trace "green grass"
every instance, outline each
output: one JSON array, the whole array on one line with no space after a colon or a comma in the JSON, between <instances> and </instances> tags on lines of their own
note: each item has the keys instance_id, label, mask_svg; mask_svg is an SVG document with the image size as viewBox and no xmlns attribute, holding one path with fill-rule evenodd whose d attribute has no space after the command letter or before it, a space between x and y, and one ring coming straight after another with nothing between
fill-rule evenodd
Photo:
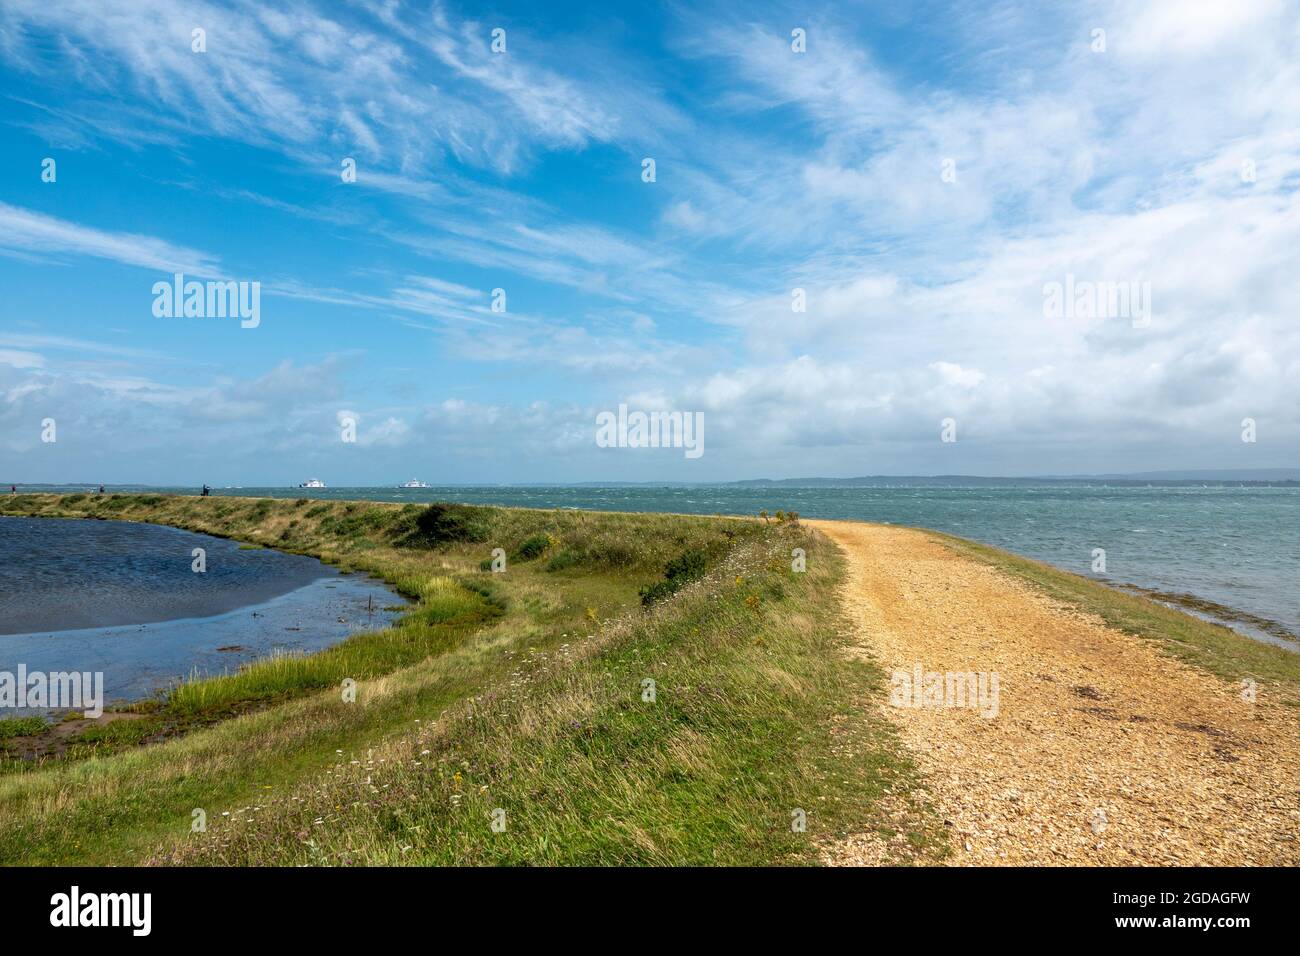
<instances>
[{"instance_id":1,"label":"green grass","mask_svg":"<svg viewBox=\"0 0 1300 956\"><path fill-rule=\"evenodd\" d=\"M825 540L788 527L741 546L671 603L650 614L635 612L583 640L532 648L516 659L510 681L433 723L410 728L364 756L345 753L314 784L225 822L219 832L175 843L160 861L227 865L338 864L463 865L467 864L728 865L813 862L818 841L868 826L893 832L875 813L881 796L915 786L914 773L884 725L860 716L837 754L830 737L834 719L848 715L881 676L868 665L845 658L833 592L841 560ZM943 849L932 820L919 812L906 832L914 847L937 854ZM795 545L807 549L811 572L794 575L785 557ZM800 809L807 815L808 832L794 832L791 816ZM504 833L491 828L496 810L504 810Z\"/></svg>"},{"instance_id":2,"label":"green grass","mask_svg":"<svg viewBox=\"0 0 1300 956\"><path fill-rule=\"evenodd\" d=\"M482 596L441 576L418 584L407 579L406 588L420 587L418 607L395 627L355 634L337 644L311 655L275 655L244 666L236 674L188 681L167 696L162 712L180 717L226 715L254 703L271 701L328 688L340 688L344 679L363 680L373 679L452 648L499 610L486 602Z\"/></svg>"},{"instance_id":3,"label":"green grass","mask_svg":"<svg viewBox=\"0 0 1300 956\"><path fill-rule=\"evenodd\" d=\"M39 733L47 727L48 723L43 717L35 716L28 717L13 717L0 719L0 740Z\"/></svg>"},{"instance_id":4,"label":"green grass","mask_svg":"<svg viewBox=\"0 0 1300 956\"><path fill-rule=\"evenodd\" d=\"M125 719L91 727L70 741L64 760L86 759L104 756L109 753L139 746L167 732L168 724L161 716L148 715L133 719Z\"/></svg>"},{"instance_id":5,"label":"green grass","mask_svg":"<svg viewBox=\"0 0 1300 956\"><path fill-rule=\"evenodd\" d=\"M1031 584L1049 596L1074 606L1086 613L1095 614L1112 627L1154 642L1163 652L1235 683L1247 677L1273 686L1282 702L1300 707L1300 654L1246 637L1227 628L1102 583L988 546L939 532L930 532L955 552L995 567Z\"/></svg>"},{"instance_id":6,"label":"green grass","mask_svg":"<svg viewBox=\"0 0 1300 956\"><path fill-rule=\"evenodd\" d=\"M803 863L817 860L817 844L847 832L901 828L918 854L942 854L933 819L920 809L895 822L879 809L915 789L914 772L888 728L865 702L880 692L880 674L846 656L835 592L840 558L825 540L796 525L731 519L446 506L433 512L415 505L149 496L20 496L0 501L0 513L149 520L313 555L382 577L416 603L395 628L355 636L314 656L264 659L232 675L188 684L135 719L95 729L69 747L69 759L13 765L0 778L0 862L118 864L143 861L191 863ZM478 569L495 546L513 556L504 575ZM676 590L643 610L640 590L671 579ZM794 546L809 552L809 573L792 573L788 555ZM190 834L191 810L207 810L208 833ZM345 676L358 681L356 703L346 702L338 687ZM506 833L492 832L488 812L506 808ZM790 814L806 810L808 831L792 832ZM658 682L655 703L641 699L645 679Z\"/></svg>"}]
</instances>

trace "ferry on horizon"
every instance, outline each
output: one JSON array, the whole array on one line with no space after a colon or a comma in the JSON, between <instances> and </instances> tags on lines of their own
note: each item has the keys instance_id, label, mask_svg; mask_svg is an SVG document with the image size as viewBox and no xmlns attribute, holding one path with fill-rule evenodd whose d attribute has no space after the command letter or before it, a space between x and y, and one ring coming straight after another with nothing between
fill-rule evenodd
<instances>
[{"instance_id":1,"label":"ferry on horizon","mask_svg":"<svg viewBox=\"0 0 1300 956\"><path fill-rule=\"evenodd\" d=\"M404 489L411 488L430 488L430 485L417 479L412 479L403 483L399 487Z\"/></svg>"},{"instance_id":2,"label":"ferry on horizon","mask_svg":"<svg viewBox=\"0 0 1300 956\"><path fill-rule=\"evenodd\" d=\"M324 482L317 478L309 478L306 482L302 483L297 487L302 488L316 488L323 489L327 487Z\"/></svg>"}]
</instances>

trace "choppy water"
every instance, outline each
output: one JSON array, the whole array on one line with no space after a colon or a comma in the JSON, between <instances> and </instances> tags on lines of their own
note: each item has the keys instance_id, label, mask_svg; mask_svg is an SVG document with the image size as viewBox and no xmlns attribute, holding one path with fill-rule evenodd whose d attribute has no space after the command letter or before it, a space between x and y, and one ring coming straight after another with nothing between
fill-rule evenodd
<instances>
[{"instance_id":1,"label":"choppy water","mask_svg":"<svg viewBox=\"0 0 1300 956\"><path fill-rule=\"evenodd\" d=\"M102 671L107 701L142 699L192 674L220 674L246 661L273 653L317 650L341 640L357 629L384 626L397 616L391 609L403 602L378 582L361 575L346 575L313 559L269 550L241 550L237 542L160 526L132 522L0 517L0 672L16 673L19 663L31 671ZM206 571L197 574L192 568L194 548L206 551Z\"/></svg>"}]
</instances>

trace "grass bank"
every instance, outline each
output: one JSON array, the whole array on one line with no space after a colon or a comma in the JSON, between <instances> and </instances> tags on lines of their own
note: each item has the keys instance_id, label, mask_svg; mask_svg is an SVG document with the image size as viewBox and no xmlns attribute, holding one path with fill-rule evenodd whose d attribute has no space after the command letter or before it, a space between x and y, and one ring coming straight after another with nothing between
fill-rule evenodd
<instances>
[{"instance_id":1,"label":"grass bank","mask_svg":"<svg viewBox=\"0 0 1300 956\"><path fill-rule=\"evenodd\" d=\"M879 692L880 676L869 663L848 658L835 594L841 559L827 540L794 522L455 506L133 495L22 495L0 500L2 514L151 521L317 556L345 568L378 574L416 603L397 627L351 638L317 656L261 661L233 675L183 686L146 713L176 732L155 734L146 745L88 745L72 759L12 763L0 780L0 863L430 864L434 863L813 863L820 842L855 831L901 832L920 854L943 853L934 822L921 811L902 819L881 809L916 787L914 772L888 727L866 703ZM355 703L344 700L338 685L345 676L358 682ZM791 566L796 547L806 552L806 573Z\"/></svg>"}]
</instances>

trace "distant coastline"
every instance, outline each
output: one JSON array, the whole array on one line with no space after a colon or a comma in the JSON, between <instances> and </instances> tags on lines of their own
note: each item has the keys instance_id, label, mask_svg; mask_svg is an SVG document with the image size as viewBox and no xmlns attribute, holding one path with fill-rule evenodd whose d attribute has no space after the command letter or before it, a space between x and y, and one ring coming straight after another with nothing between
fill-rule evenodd
<instances>
[{"instance_id":1,"label":"distant coastline","mask_svg":"<svg viewBox=\"0 0 1300 956\"><path fill-rule=\"evenodd\" d=\"M421 485L426 488L610 488L628 487L649 488L731 487L744 488L780 487L791 488L921 487L1019 487L1036 485L1185 487L1190 486L1229 487L1300 487L1300 468L1271 468L1267 469L1194 469L1112 474L1051 476L909 475L877 475L846 477L753 478L719 481L628 481L624 480L563 482L558 481L486 482L451 481ZM101 486L112 491L172 491L184 486L169 484L79 482L19 482L0 480L0 485L15 485L18 489L32 492L61 489L92 490ZM250 481L237 485L220 485L225 490L303 487L296 481L259 483ZM393 483L353 484L337 480L329 482L333 487L372 490L396 487Z\"/></svg>"}]
</instances>

